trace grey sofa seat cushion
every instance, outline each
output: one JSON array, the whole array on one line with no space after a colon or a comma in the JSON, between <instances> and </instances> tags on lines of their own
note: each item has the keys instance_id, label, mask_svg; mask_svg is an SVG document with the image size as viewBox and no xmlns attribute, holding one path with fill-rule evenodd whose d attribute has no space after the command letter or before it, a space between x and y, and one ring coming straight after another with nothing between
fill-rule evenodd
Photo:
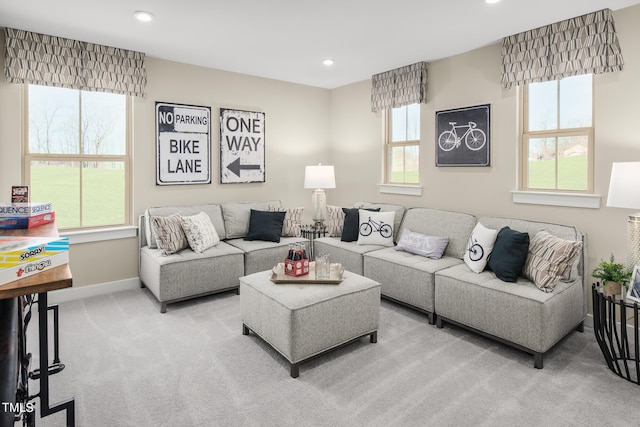
<instances>
[{"instance_id":1,"label":"grey sofa seat cushion","mask_svg":"<svg viewBox=\"0 0 640 427\"><path fill-rule=\"evenodd\" d=\"M280 242L260 241L261 240L248 241L241 239L231 239L226 241L226 243L237 248L244 253L245 275L252 274L260 271L271 270L276 265L283 262L288 253L288 247L290 243L304 242L308 243L308 240L300 237L282 237Z\"/></svg>"},{"instance_id":2,"label":"grey sofa seat cushion","mask_svg":"<svg viewBox=\"0 0 640 427\"><path fill-rule=\"evenodd\" d=\"M446 256L436 260L405 252L397 251L392 248L386 248L364 254L364 275L380 283L383 295L430 313L434 312L436 307L434 297L435 272L464 262L458 258Z\"/></svg>"},{"instance_id":3,"label":"grey sofa seat cushion","mask_svg":"<svg viewBox=\"0 0 640 427\"><path fill-rule=\"evenodd\" d=\"M330 262L335 263L341 263L346 270L363 276L363 254L385 248L384 246L378 245L358 245L357 242L347 242L341 241L340 237L322 237L314 240L314 253L316 255L325 253L329 255Z\"/></svg>"},{"instance_id":4,"label":"grey sofa seat cushion","mask_svg":"<svg viewBox=\"0 0 640 427\"><path fill-rule=\"evenodd\" d=\"M406 228L412 231L428 235L444 237L449 237L449 243L445 251L445 255L462 259L467 246L469 237L476 223L476 217L472 215L464 213L433 209L423 208L409 208L405 214L401 226L401 231Z\"/></svg>"},{"instance_id":5,"label":"grey sofa seat cushion","mask_svg":"<svg viewBox=\"0 0 640 427\"><path fill-rule=\"evenodd\" d=\"M436 272L435 277L435 298L436 314L497 337L510 341L533 351L544 353L582 321L584 317L582 281L560 282L552 293L541 292L531 281L520 277L516 283L500 281L493 272L487 271L478 274L473 272L464 263Z\"/></svg>"},{"instance_id":6,"label":"grey sofa seat cushion","mask_svg":"<svg viewBox=\"0 0 640 427\"><path fill-rule=\"evenodd\" d=\"M222 214L226 231L225 238L228 239L242 238L246 236L249 228L250 216L251 209L262 211L268 211L270 206L281 208L281 202L278 200L269 200L267 201L233 202L226 202L221 204Z\"/></svg>"},{"instance_id":7,"label":"grey sofa seat cushion","mask_svg":"<svg viewBox=\"0 0 640 427\"><path fill-rule=\"evenodd\" d=\"M221 208L219 204L203 204L199 205L171 206L151 207L147 209L141 221L143 221L145 240L140 242L141 246L147 245L152 248L156 248L156 238L149 220L153 216L158 216L165 217L174 214L178 214L182 216L188 216L195 215L201 212L205 212L211 220L219 236L224 239L226 232Z\"/></svg>"},{"instance_id":8,"label":"grey sofa seat cushion","mask_svg":"<svg viewBox=\"0 0 640 427\"><path fill-rule=\"evenodd\" d=\"M161 302L171 301L239 286L239 278L244 274L244 255L242 250L222 242L200 253L196 253L189 249L185 249L177 253L164 257L159 249L152 249L147 246L143 247L140 252L140 265L139 274L141 280L157 298Z\"/></svg>"}]
</instances>

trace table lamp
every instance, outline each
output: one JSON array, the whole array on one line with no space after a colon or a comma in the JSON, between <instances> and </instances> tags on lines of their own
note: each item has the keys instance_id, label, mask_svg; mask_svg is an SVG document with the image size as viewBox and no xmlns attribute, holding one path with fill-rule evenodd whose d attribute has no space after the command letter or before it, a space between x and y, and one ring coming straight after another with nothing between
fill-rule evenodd
<instances>
[{"instance_id":1,"label":"table lamp","mask_svg":"<svg viewBox=\"0 0 640 427\"><path fill-rule=\"evenodd\" d=\"M640 209L640 162L613 162L607 201L607 206L613 207L633 209ZM640 212L628 216L627 225L627 267L631 269L638 264L640 257Z\"/></svg>"},{"instance_id":2,"label":"table lamp","mask_svg":"<svg viewBox=\"0 0 640 427\"><path fill-rule=\"evenodd\" d=\"M317 228L321 227L326 217L326 193L324 189L332 188L336 188L335 181L334 166L324 166L320 164L316 166L306 166L305 171L305 175L304 188L309 189L313 189L312 196L312 210L314 225Z\"/></svg>"}]
</instances>

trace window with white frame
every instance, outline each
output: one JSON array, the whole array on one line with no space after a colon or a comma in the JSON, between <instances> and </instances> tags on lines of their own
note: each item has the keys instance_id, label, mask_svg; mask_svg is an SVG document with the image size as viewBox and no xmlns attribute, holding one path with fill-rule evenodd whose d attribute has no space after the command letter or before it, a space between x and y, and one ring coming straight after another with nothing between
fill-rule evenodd
<instances>
[{"instance_id":1,"label":"window with white frame","mask_svg":"<svg viewBox=\"0 0 640 427\"><path fill-rule=\"evenodd\" d=\"M524 190L539 191L593 193L594 144L593 91L592 75L588 74L563 78L559 80L527 84L523 90L523 114L520 188Z\"/></svg>"},{"instance_id":2,"label":"window with white frame","mask_svg":"<svg viewBox=\"0 0 640 427\"><path fill-rule=\"evenodd\" d=\"M64 230L127 225L131 223L129 202L130 148L129 137L130 97L125 95L34 85L27 85L25 92L28 131L25 138L24 157L25 179L30 188L30 200L36 202L52 202L58 228Z\"/></svg>"},{"instance_id":3,"label":"window with white frame","mask_svg":"<svg viewBox=\"0 0 640 427\"><path fill-rule=\"evenodd\" d=\"M416 103L405 106L387 109L386 120L385 165L385 184L408 184L413 185L419 183L420 114L420 104Z\"/></svg>"}]
</instances>

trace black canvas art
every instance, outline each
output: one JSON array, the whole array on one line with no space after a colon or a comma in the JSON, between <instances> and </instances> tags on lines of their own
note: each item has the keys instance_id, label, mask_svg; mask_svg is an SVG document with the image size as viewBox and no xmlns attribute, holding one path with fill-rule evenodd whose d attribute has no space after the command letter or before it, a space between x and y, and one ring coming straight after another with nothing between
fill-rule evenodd
<instances>
[{"instance_id":1,"label":"black canvas art","mask_svg":"<svg viewBox=\"0 0 640 427\"><path fill-rule=\"evenodd\" d=\"M490 104L482 105L436 112L436 166L490 166Z\"/></svg>"}]
</instances>

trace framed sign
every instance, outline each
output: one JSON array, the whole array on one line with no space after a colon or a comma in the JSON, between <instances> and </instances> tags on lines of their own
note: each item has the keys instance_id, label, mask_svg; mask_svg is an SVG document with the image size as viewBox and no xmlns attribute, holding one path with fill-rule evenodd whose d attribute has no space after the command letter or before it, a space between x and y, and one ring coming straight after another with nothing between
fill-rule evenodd
<instances>
[{"instance_id":1,"label":"framed sign","mask_svg":"<svg viewBox=\"0 0 640 427\"><path fill-rule=\"evenodd\" d=\"M470 107L441 111L436 112L436 166L490 166L490 104Z\"/></svg>"},{"instance_id":2,"label":"framed sign","mask_svg":"<svg viewBox=\"0 0 640 427\"><path fill-rule=\"evenodd\" d=\"M211 157L210 124L211 107L193 106L160 102L156 102L156 126L157 148L156 167L156 185L199 184L211 184L211 179L210 161Z\"/></svg>"},{"instance_id":3,"label":"framed sign","mask_svg":"<svg viewBox=\"0 0 640 427\"><path fill-rule=\"evenodd\" d=\"M220 109L220 183L242 183L265 182L265 113L228 109Z\"/></svg>"}]
</instances>

